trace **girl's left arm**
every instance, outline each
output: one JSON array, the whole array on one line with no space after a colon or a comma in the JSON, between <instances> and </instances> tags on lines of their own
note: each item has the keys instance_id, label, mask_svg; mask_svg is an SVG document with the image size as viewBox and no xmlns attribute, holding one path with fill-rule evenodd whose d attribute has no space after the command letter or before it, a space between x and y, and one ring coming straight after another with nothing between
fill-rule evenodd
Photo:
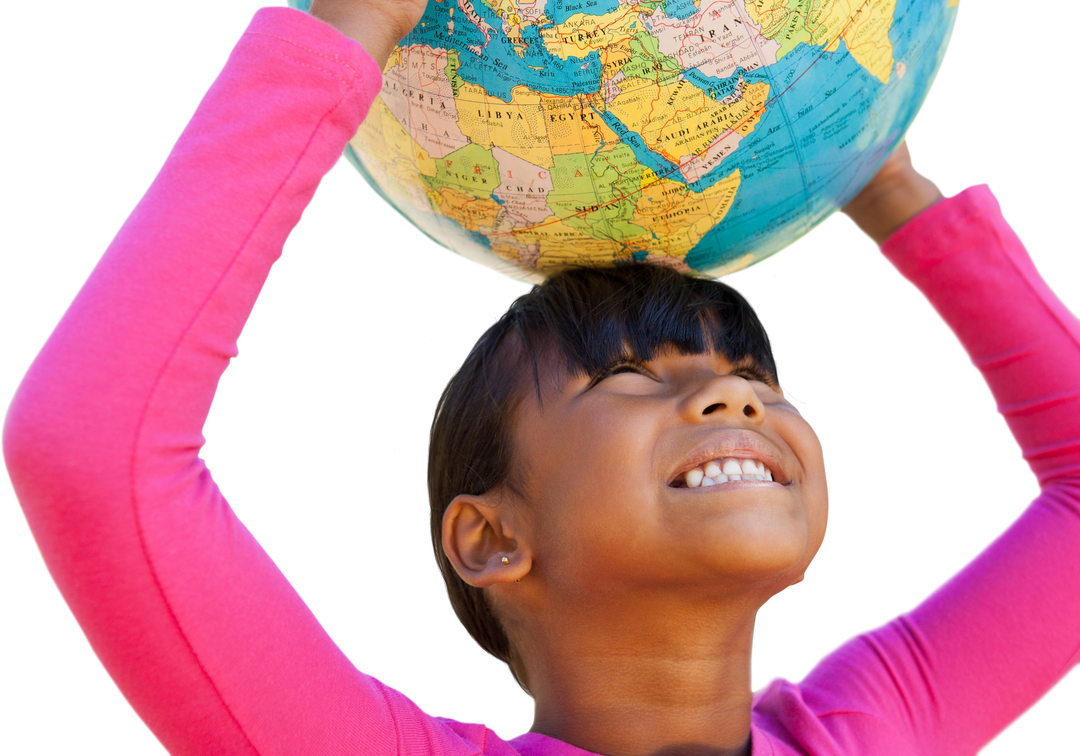
<instances>
[{"instance_id":1,"label":"girl's left arm","mask_svg":"<svg viewBox=\"0 0 1080 756\"><path fill-rule=\"evenodd\" d=\"M870 182L843 208L843 212L878 245L883 245L896 231L930 207L943 199L943 195L934 183L914 169L906 141L902 141Z\"/></svg>"},{"instance_id":2,"label":"girl's left arm","mask_svg":"<svg viewBox=\"0 0 1080 756\"><path fill-rule=\"evenodd\" d=\"M880 746L879 754L979 754L986 750L1048 698L1080 666L1080 319L1039 268L1035 258L1004 212L1001 200L987 181L977 181L930 205L889 235L877 254L926 302L981 380L995 411L1034 481L1036 492L997 534L911 606L843 640L815 661L799 679L799 690L821 715L829 714L834 738L854 737L851 753L866 753L867 738ZM943 394L941 404L916 409L948 439L961 444L967 431L950 420L949 401L972 401ZM941 502L958 508L977 507L978 501ZM972 473L994 475L993 468Z\"/></svg>"}]
</instances>

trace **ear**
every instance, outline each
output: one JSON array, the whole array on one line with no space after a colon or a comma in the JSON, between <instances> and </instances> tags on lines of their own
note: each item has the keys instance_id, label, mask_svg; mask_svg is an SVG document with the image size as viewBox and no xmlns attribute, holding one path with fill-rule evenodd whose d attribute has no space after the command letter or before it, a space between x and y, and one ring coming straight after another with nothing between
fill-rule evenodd
<instances>
[{"instance_id":1,"label":"ear","mask_svg":"<svg viewBox=\"0 0 1080 756\"><path fill-rule=\"evenodd\" d=\"M458 495L447 508L442 520L442 542L444 550L458 574L467 584L480 588L500 583L517 582L531 570L531 556L527 547L516 538L512 514L505 503L496 504L493 496Z\"/></svg>"}]
</instances>

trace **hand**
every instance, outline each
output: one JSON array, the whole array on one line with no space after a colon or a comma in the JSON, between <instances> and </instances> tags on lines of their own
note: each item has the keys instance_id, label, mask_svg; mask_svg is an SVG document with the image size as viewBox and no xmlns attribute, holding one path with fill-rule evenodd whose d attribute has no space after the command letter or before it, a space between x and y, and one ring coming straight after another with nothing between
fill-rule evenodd
<instances>
[{"instance_id":1,"label":"hand","mask_svg":"<svg viewBox=\"0 0 1080 756\"><path fill-rule=\"evenodd\" d=\"M879 245L908 221L944 197L936 185L913 168L908 148L905 141L900 143L875 176L857 196L841 210Z\"/></svg>"},{"instance_id":2,"label":"hand","mask_svg":"<svg viewBox=\"0 0 1080 756\"><path fill-rule=\"evenodd\" d=\"M384 67L394 46L417 25L427 4L426 0L312 0L309 14L333 26L347 36L360 43L380 67Z\"/></svg>"}]
</instances>

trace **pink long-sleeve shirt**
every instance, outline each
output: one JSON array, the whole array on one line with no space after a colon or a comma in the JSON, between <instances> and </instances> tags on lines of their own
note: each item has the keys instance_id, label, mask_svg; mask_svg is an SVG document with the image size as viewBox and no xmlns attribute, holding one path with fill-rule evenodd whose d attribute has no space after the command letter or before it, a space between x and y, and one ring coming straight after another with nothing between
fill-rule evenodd
<instances>
[{"instance_id":1,"label":"pink long-sleeve shirt","mask_svg":"<svg viewBox=\"0 0 1080 756\"><path fill-rule=\"evenodd\" d=\"M288 9L260 10L157 177L54 332L22 383L6 420L3 448L13 483L48 567L96 652L135 709L170 751L179 754L485 754L489 756L581 756L585 751L536 733L505 742L485 727L430 717L402 695L355 669L232 511L199 458L201 431L218 382L271 266L321 178L337 160L380 88L381 72L361 48L320 22ZM801 754L950 755L976 752L1080 661L1080 325L1043 282L986 187L977 187L927 210L887 241L883 252L934 304L980 368L1041 486L1041 493L1010 529L965 569L915 610L840 647L800 682L775 681L754 698L751 735L754 756Z\"/></svg>"}]
</instances>

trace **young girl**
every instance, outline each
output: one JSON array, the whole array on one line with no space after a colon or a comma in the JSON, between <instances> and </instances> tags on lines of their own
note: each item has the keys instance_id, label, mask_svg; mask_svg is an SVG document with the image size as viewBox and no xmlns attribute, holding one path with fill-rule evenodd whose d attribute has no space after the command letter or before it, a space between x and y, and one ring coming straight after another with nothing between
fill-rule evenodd
<instances>
[{"instance_id":1,"label":"young girl","mask_svg":"<svg viewBox=\"0 0 1080 756\"><path fill-rule=\"evenodd\" d=\"M760 334L743 351L699 333L659 339L646 330L634 347L592 366L550 341L559 331L538 331L537 371L513 370L506 431L512 469L482 490L460 490L446 505L439 542L459 580L484 594L516 674L538 698L535 731L508 745L481 727L429 719L398 694L352 669L225 505L195 456L209 399L270 263L319 178L336 157L377 87L378 67L331 29L287 10L260 13L163 172L37 361L14 404L4 438L12 475L49 566L97 651L137 710L166 744L176 752L247 752L648 753L876 753L969 752L979 747L1071 667L1078 644L1076 557L1076 324L1042 285L983 190L931 207L887 241L886 251L931 296L985 370L1046 491L1002 543L913 614L844 647L798 686L778 683L749 700L749 641L755 612L767 597L800 578L824 534L824 480L817 438L781 396ZM936 201L936 191L900 160L853 205L852 214L879 241ZM364 24L385 10L318 4L314 10L383 58L409 22ZM691 472L746 457L766 466L774 480L693 487ZM256 139L260 125L273 121L278 138ZM694 285L696 303L718 289ZM938 412L937 436L951 430Z\"/></svg>"}]
</instances>

